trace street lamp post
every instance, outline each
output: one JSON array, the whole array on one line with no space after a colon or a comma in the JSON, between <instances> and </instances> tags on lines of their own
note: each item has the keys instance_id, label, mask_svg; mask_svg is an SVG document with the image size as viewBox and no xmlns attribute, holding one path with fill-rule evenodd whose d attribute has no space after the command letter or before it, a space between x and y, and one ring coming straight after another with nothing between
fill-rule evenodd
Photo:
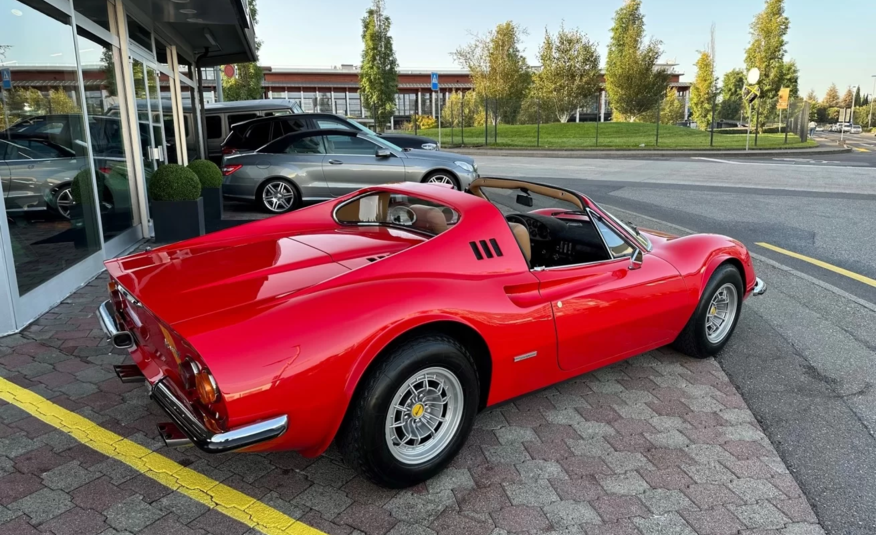
<instances>
[{"instance_id":1,"label":"street lamp post","mask_svg":"<svg viewBox=\"0 0 876 535\"><path fill-rule=\"evenodd\" d=\"M876 96L876 75L872 75L874 82L874 87L873 92L870 96L870 104L869 121L868 128L872 128L873 106L873 101Z\"/></svg>"}]
</instances>

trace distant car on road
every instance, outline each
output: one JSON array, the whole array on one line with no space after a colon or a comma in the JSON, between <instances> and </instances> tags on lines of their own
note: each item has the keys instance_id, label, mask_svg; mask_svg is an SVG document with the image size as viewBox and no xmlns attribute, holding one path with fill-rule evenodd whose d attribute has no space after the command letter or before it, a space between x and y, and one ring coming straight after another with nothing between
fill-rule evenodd
<instances>
[{"instance_id":1,"label":"distant car on road","mask_svg":"<svg viewBox=\"0 0 876 535\"><path fill-rule=\"evenodd\" d=\"M861 134L863 130L861 125L852 125L849 131L850 131L851 134Z\"/></svg>"},{"instance_id":2,"label":"distant car on road","mask_svg":"<svg viewBox=\"0 0 876 535\"><path fill-rule=\"evenodd\" d=\"M338 115L326 113L304 113L253 119L233 125L221 148L223 155L252 152L268 143L288 134L308 130L335 129L340 128L377 136L403 149L438 150L437 141L427 137L404 134L377 134L354 120Z\"/></svg>"},{"instance_id":3,"label":"distant car on road","mask_svg":"<svg viewBox=\"0 0 876 535\"><path fill-rule=\"evenodd\" d=\"M824 126L820 125L817 125L815 129L816 132L824 132Z\"/></svg>"},{"instance_id":4,"label":"distant car on road","mask_svg":"<svg viewBox=\"0 0 876 535\"><path fill-rule=\"evenodd\" d=\"M299 207L303 200L324 200L343 195L360 188L395 182L418 182L443 184L458 190L467 190L472 181L478 176L476 164L471 157L448 152L411 149L405 150L380 137L357 130L343 129L324 129L303 131L284 136L250 153L225 156L222 169L224 176L223 195L253 201L268 213L283 213Z\"/></svg>"}]
</instances>

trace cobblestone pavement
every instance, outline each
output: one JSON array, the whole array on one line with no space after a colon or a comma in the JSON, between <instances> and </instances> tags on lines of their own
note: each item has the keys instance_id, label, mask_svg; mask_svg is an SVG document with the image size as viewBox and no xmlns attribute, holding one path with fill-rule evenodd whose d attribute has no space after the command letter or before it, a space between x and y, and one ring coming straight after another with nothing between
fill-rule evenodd
<instances>
[{"instance_id":1,"label":"cobblestone pavement","mask_svg":"<svg viewBox=\"0 0 876 535\"><path fill-rule=\"evenodd\" d=\"M105 296L105 274L75 294L20 334L0 338L0 375L125 437L330 534L495 535L554 532L592 535L763 534L804 535L823 533L806 499L734 388L714 360L691 360L666 349L652 352L535 393L481 414L465 447L446 472L420 486L400 491L376 488L345 467L333 449L318 459L305 459L294 453L207 455L194 448L175 450L162 446L155 425L167 419L139 385L121 384L112 372L112 365L128 362L128 355L107 346L93 313ZM0 534L52 533L56 535L129 532L139 534L246 533L249 528L85 446L12 405L0 401Z\"/></svg>"}]
</instances>

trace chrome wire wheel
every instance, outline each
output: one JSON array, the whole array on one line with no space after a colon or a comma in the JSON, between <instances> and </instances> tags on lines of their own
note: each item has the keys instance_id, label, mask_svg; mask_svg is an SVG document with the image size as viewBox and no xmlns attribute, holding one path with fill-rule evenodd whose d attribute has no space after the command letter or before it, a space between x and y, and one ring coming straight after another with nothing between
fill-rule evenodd
<instances>
[{"instance_id":1,"label":"chrome wire wheel","mask_svg":"<svg viewBox=\"0 0 876 535\"><path fill-rule=\"evenodd\" d=\"M60 190L56 198L56 206L59 214L68 219L70 218L70 212L72 208L76 203L72 195L71 187L65 187Z\"/></svg>"},{"instance_id":2,"label":"chrome wire wheel","mask_svg":"<svg viewBox=\"0 0 876 535\"><path fill-rule=\"evenodd\" d=\"M455 436L462 420L464 403L462 386L455 374L443 367L431 367L417 373L403 383L393 398L386 417L385 432L387 446L394 457L401 463L411 465L422 464L438 456L451 442Z\"/></svg>"},{"instance_id":3,"label":"chrome wire wheel","mask_svg":"<svg viewBox=\"0 0 876 535\"><path fill-rule=\"evenodd\" d=\"M725 283L716 292L713 296L706 312L706 318L705 322L706 332L706 336L709 342L716 344L722 342L729 333L732 327L737 312L738 304L738 293L735 285L731 283Z\"/></svg>"},{"instance_id":4,"label":"chrome wire wheel","mask_svg":"<svg viewBox=\"0 0 876 535\"><path fill-rule=\"evenodd\" d=\"M426 182L432 184L442 184L451 185L455 189L457 189L456 184L453 178L447 175L443 174L435 174L430 177Z\"/></svg>"},{"instance_id":5,"label":"chrome wire wheel","mask_svg":"<svg viewBox=\"0 0 876 535\"><path fill-rule=\"evenodd\" d=\"M262 195L262 202L267 209L273 212L280 213L288 211L294 205L296 198L295 187L284 181L271 181L263 188Z\"/></svg>"}]
</instances>

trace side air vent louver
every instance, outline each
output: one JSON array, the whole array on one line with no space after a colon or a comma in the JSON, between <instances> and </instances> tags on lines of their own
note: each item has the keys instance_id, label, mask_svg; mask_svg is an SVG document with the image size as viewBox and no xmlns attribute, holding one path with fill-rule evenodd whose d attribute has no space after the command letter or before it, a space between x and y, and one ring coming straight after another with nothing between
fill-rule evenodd
<instances>
[{"instance_id":1,"label":"side air vent louver","mask_svg":"<svg viewBox=\"0 0 876 535\"><path fill-rule=\"evenodd\" d=\"M497 242L494 238L490 238L488 244L487 240L480 240L477 242L469 242L471 248L477 260L483 260L484 258L491 259L495 257L502 257L503 255L502 251Z\"/></svg>"},{"instance_id":2,"label":"side air vent louver","mask_svg":"<svg viewBox=\"0 0 876 535\"><path fill-rule=\"evenodd\" d=\"M380 256L371 257L367 257L366 260L373 263L381 259L386 257L388 255L378 255Z\"/></svg>"}]
</instances>

